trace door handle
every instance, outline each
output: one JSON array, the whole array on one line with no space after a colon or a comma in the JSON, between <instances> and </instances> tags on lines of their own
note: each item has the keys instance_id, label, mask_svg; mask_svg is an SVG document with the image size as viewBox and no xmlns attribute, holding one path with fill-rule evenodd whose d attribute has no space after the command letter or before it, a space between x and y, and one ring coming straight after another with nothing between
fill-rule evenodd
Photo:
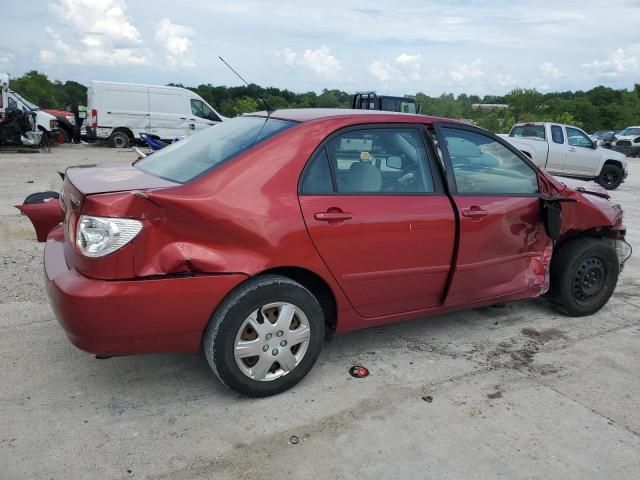
<instances>
[{"instance_id":1,"label":"door handle","mask_svg":"<svg viewBox=\"0 0 640 480\"><path fill-rule=\"evenodd\" d=\"M186 117L180 117L180 120L186 120Z\"/></svg>"},{"instance_id":2,"label":"door handle","mask_svg":"<svg viewBox=\"0 0 640 480\"><path fill-rule=\"evenodd\" d=\"M570 152L576 152L576 149L572 147L567 150Z\"/></svg>"},{"instance_id":3,"label":"door handle","mask_svg":"<svg viewBox=\"0 0 640 480\"><path fill-rule=\"evenodd\" d=\"M336 223L351 219L353 214L340 211L328 211L326 212L315 213L314 218L320 221L326 221L330 223Z\"/></svg>"},{"instance_id":4,"label":"door handle","mask_svg":"<svg viewBox=\"0 0 640 480\"><path fill-rule=\"evenodd\" d=\"M489 212L483 209L478 206L471 206L470 208L461 210L462 216L470 218L477 221L482 219L482 218L488 216Z\"/></svg>"}]
</instances>

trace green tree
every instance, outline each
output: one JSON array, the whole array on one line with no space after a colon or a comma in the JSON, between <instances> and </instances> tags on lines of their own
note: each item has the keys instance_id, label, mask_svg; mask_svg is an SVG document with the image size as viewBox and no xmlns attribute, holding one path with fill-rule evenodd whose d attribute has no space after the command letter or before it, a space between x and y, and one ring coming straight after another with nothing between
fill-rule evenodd
<instances>
[{"instance_id":1,"label":"green tree","mask_svg":"<svg viewBox=\"0 0 640 480\"><path fill-rule=\"evenodd\" d=\"M35 104L43 108L53 107L57 107L56 90L54 84L43 74L33 70L18 78L11 80L10 87L26 99Z\"/></svg>"}]
</instances>

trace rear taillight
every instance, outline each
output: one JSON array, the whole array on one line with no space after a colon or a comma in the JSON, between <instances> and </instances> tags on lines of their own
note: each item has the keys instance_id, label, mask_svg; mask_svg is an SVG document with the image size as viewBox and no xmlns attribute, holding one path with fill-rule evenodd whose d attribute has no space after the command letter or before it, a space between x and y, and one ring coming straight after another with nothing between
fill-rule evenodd
<instances>
[{"instance_id":1,"label":"rear taillight","mask_svg":"<svg viewBox=\"0 0 640 480\"><path fill-rule=\"evenodd\" d=\"M121 218L101 217L86 215L81 215L77 225L76 236L76 245L81 253L85 256L90 257L101 257L114 252L126 245L136 237L142 228L142 224L139 220Z\"/></svg>"},{"instance_id":2,"label":"rear taillight","mask_svg":"<svg viewBox=\"0 0 640 480\"><path fill-rule=\"evenodd\" d=\"M97 128L98 122L98 113L96 109L92 109L91 114L91 120L92 128Z\"/></svg>"}]
</instances>

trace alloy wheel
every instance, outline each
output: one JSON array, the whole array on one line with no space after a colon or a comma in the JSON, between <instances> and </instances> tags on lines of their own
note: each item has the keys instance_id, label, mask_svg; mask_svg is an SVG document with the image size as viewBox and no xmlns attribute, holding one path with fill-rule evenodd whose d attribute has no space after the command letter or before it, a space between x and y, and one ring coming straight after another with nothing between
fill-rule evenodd
<instances>
[{"instance_id":1,"label":"alloy wheel","mask_svg":"<svg viewBox=\"0 0 640 480\"><path fill-rule=\"evenodd\" d=\"M236 336L234 346L234 356L236 364L242 373L253 380L260 381L271 381L288 374L298 366L308 350L311 332L308 318L301 309L291 303L283 302L274 302L263 306L252 312L243 322Z\"/></svg>"}]
</instances>

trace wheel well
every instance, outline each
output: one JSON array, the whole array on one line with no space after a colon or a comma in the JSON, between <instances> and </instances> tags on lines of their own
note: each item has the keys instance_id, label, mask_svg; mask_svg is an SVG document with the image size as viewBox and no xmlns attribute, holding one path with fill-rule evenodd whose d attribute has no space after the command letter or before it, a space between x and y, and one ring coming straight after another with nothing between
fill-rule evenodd
<instances>
[{"instance_id":1,"label":"wheel well","mask_svg":"<svg viewBox=\"0 0 640 480\"><path fill-rule=\"evenodd\" d=\"M526 151L522 150L521 152L525 155L531 159L532 159L532 157L531 153L530 153Z\"/></svg>"},{"instance_id":2,"label":"wheel well","mask_svg":"<svg viewBox=\"0 0 640 480\"><path fill-rule=\"evenodd\" d=\"M133 132L129 129L125 127L118 127L113 130L112 134L118 132L122 132L126 134L131 140L135 140L135 138Z\"/></svg>"},{"instance_id":3,"label":"wheel well","mask_svg":"<svg viewBox=\"0 0 640 480\"><path fill-rule=\"evenodd\" d=\"M334 294L329 286L323 278L308 269L296 267L280 267L261 272L258 276L267 274L278 275L289 278L301 284L314 295L322 307L325 319L326 329L326 338L328 339L332 337L336 327L337 321L337 306Z\"/></svg>"},{"instance_id":4,"label":"wheel well","mask_svg":"<svg viewBox=\"0 0 640 480\"><path fill-rule=\"evenodd\" d=\"M624 170L623 166L621 162L616 160L606 160L604 164L605 165L612 165Z\"/></svg>"}]
</instances>

